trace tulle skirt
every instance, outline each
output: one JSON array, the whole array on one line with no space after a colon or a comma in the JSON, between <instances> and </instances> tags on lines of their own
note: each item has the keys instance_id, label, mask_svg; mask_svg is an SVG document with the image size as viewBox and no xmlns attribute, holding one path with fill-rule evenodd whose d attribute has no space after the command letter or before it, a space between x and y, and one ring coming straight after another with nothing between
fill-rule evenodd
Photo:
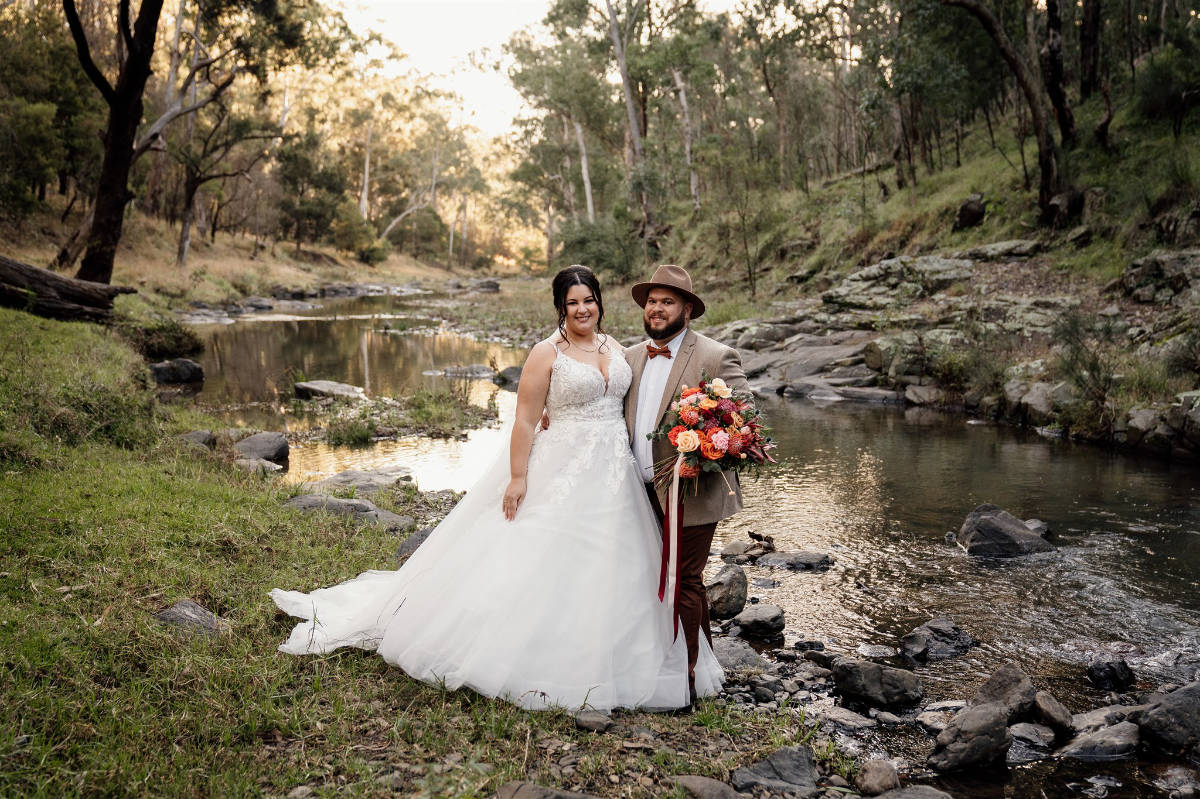
<instances>
[{"instance_id":1,"label":"tulle skirt","mask_svg":"<svg viewBox=\"0 0 1200 799\"><path fill-rule=\"evenodd\" d=\"M686 647L682 633L675 637L668 607L656 596L661 548L659 528L629 448L623 419L560 421L536 435L529 462L527 496L511 523L501 513L501 499L510 477L506 450L398 571L369 571L338 585L308 593L275 589L270 594L280 609L303 620L279 650L294 654L324 653L346 645L374 651L415 678L452 689L463 687L531 709L674 708L689 703ZM700 697L718 692L724 675L702 634L695 686Z\"/></svg>"}]
</instances>

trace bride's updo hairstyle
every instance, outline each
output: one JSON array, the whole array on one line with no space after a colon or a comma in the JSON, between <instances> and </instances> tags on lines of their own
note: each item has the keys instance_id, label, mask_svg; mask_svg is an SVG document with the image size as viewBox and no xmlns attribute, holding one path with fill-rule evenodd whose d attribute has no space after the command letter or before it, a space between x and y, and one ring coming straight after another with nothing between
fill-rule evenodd
<instances>
[{"instance_id":1,"label":"bride's updo hairstyle","mask_svg":"<svg viewBox=\"0 0 1200 799\"><path fill-rule=\"evenodd\" d=\"M595 299L599 314L595 328L596 332L602 336L600 350L606 347L607 336L602 329L601 324L604 314L602 294L598 279L591 269L583 265L573 264L559 271L552 280L552 295L554 306L557 312L557 327L562 338L570 345L570 340L566 337L565 320L567 315L566 302L567 293L573 286L580 285L589 290Z\"/></svg>"}]
</instances>

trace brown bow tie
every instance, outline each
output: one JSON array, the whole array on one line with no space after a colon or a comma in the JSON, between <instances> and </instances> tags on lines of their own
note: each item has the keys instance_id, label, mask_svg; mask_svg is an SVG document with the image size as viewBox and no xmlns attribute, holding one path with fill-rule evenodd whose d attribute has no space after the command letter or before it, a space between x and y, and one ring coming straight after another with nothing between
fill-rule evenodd
<instances>
[{"instance_id":1,"label":"brown bow tie","mask_svg":"<svg viewBox=\"0 0 1200 799\"><path fill-rule=\"evenodd\" d=\"M661 355L668 359L672 359L672 355L669 346L658 347L648 343L647 346L648 357L652 359L657 356Z\"/></svg>"}]
</instances>

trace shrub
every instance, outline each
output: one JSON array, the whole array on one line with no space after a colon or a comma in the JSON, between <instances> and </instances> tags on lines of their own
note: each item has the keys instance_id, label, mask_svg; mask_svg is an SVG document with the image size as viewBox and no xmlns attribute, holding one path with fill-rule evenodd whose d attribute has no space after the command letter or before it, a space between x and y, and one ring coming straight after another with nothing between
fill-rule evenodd
<instances>
[{"instance_id":1,"label":"shrub","mask_svg":"<svg viewBox=\"0 0 1200 799\"><path fill-rule=\"evenodd\" d=\"M326 429L326 439L329 444L335 446L347 445L352 447L368 445L375 433L374 425L368 421L358 418L333 420Z\"/></svg>"},{"instance_id":2,"label":"shrub","mask_svg":"<svg viewBox=\"0 0 1200 799\"><path fill-rule=\"evenodd\" d=\"M123 339L146 359L156 361L201 353L204 347L203 342L193 329L170 317L159 317L149 321L139 320L129 317L120 317L114 322L113 328Z\"/></svg>"},{"instance_id":3,"label":"shrub","mask_svg":"<svg viewBox=\"0 0 1200 799\"><path fill-rule=\"evenodd\" d=\"M598 272L606 272L621 281L633 275L639 261L639 244L632 232L622 229L614 221L606 219L592 223L583 220L565 224L562 231L562 249L557 259L562 266L576 263L585 265Z\"/></svg>"}]
</instances>

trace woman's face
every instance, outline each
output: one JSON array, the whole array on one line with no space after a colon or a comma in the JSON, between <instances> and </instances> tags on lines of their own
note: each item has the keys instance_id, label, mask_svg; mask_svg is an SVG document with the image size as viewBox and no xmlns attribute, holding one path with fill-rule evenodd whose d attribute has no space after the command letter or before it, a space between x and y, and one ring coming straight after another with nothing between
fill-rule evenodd
<instances>
[{"instance_id":1,"label":"woman's face","mask_svg":"<svg viewBox=\"0 0 1200 799\"><path fill-rule=\"evenodd\" d=\"M574 335L586 337L592 335L599 320L599 307L591 290L585 286L576 284L572 286L567 292L565 299L565 306L566 316L564 321L568 331Z\"/></svg>"}]
</instances>

